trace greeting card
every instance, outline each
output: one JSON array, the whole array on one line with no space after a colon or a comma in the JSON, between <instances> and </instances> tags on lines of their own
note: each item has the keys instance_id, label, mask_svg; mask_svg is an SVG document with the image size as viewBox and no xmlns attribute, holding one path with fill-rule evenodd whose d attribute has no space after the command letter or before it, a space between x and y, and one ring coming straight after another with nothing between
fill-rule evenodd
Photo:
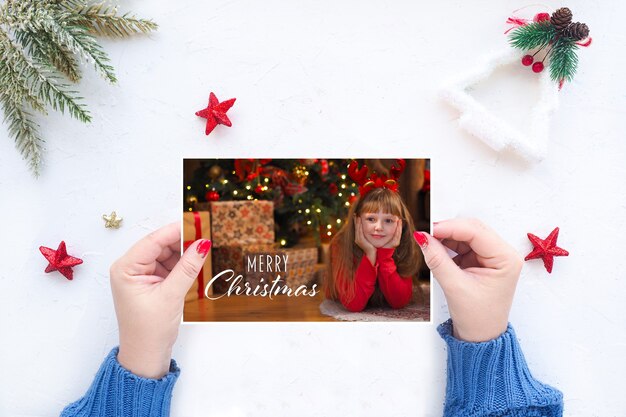
<instances>
[{"instance_id":1,"label":"greeting card","mask_svg":"<svg viewBox=\"0 0 626 417\"><path fill-rule=\"evenodd\" d=\"M230 321L430 321L430 287L429 274L413 236L415 230L430 231L430 161L426 159L308 159L184 159L183 235L187 245L198 239L211 239L212 249L196 282L187 295L183 320L187 322Z\"/></svg>"}]
</instances>

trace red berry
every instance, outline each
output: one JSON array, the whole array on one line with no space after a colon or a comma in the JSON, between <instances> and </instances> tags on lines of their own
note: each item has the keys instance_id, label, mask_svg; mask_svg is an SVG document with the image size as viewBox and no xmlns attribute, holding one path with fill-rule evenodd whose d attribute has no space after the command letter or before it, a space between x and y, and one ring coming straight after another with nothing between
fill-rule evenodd
<instances>
[{"instance_id":1,"label":"red berry","mask_svg":"<svg viewBox=\"0 0 626 417\"><path fill-rule=\"evenodd\" d=\"M538 22L545 21L550 19L550 14L546 13L540 13L536 14L533 20L535 21L533 22Z\"/></svg>"},{"instance_id":2,"label":"red berry","mask_svg":"<svg viewBox=\"0 0 626 417\"><path fill-rule=\"evenodd\" d=\"M541 62L537 62L533 64L532 67L533 72L538 73L542 72L544 68L544 64Z\"/></svg>"},{"instance_id":3,"label":"red berry","mask_svg":"<svg viewBox=\"0 0 626 417\"><path fill-rule=\"evenodd\" d=\"M529 55L525 55L522 59L522 64L525 66L530 66L533 62L533 56Z\"/></svg>"}]
</instances>

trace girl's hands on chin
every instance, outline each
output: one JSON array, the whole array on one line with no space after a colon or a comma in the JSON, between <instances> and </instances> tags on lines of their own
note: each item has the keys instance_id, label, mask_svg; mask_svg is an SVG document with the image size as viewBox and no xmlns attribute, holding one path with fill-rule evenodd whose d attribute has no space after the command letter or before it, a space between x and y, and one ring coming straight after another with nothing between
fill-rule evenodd
<instances>
[{"instance_id":1,"label":"girl's hands on chin","mask_svg":"<svg viewBox=\"0 0 626 417\"><path fill-rule=\"evenodd\" d=\"M363 230L362 219L359 215L354 217L355 233L355 242L363 251L365 255L370 261L373 266L376 262L376 249L373 244L368 241L365 236Z\"/></svg>"},{"instance_id":2,"label":"girl's hands on chin","mask_svg":"<svg viewBox=\"0 0 626 417\"><path fill-rule=\"evenodd\" d=\"M384 245L384 248L396 248L400 245L402 234L402 219L398 218L396 220L396 227L394 231L394 233L392 237L388 243Z\"/></svg>"}]
</instances>

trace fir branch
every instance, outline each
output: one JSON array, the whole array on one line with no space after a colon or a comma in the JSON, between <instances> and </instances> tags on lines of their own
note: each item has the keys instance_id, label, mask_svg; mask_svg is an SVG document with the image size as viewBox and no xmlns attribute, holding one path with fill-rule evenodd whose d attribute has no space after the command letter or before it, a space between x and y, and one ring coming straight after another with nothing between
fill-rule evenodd
<instances>
[{"instance_id":1,"label":"fir branch","mask_svg":"<svg viewBox=\"0 0 626 417\"><path fill-rule=\"evenodd\" d=\"M12 43L4 32L0 31L0 56L7 66L15 72L25 86L29 86L30 91L36 92L37 96L52 106L54 110L58 110L63 113L66 107L70 115L83 122L91 122L91 117L88 111L84 108L84 104L76 103L80 97L74 97L75 92L66 90L67 86L60 84L54 75L54 69L42 62L30 62L26 57L23 50L18 46Z\"/></svg>"},{"instance_id":2,"label":"fir branch","mask_svg":"<svg viewBox=\"0 0 626 417\"><path fill-rule=\"evenodd\" d=\"M49 0L69 10L78 8L83 6L86 5L87 1L85 0Z\"/></svg>"},{"instance_id":3,"label":"fir branch","mask_svg":"<svg viewBox=\"0 0 626 417\"><path fill-rule=\"evenodd\" d=\"M121 16L117 16L117 9L108 6L104 2L73 8L73 12L82 17L81 23L88 28L92 34L113 37L123 38L128 37L134 34L147 33L151 32L157 29L158 25L153 21L149 19L140 19L128 13Z\"/></svg>"},{"instance_id":4,"label":"fir branch","mask_svg":"<svg viewBox=\"0 0 626 417\"><path fill-rule=\"evenodd\" d=\"M47 33L42 31L36 32L23 31L15 30L15 39L26 49L28 49L32 56L43 62L50 62L58 71L66 76L71 82L78 82L81 76L78 64L73 54L67 47L55 43Z\"/></svg>"},{"instance_id":5,"label":"fir branch","mask_svg":"<svg viewBox=\"0 0 626 417\"><path fill-rule=\"evenodd\" d=\"M113 67L108 64L109 58L93 36L89 33L89 29L81 24L80 18L56 4L47 2L38 2L33 4L19 17L11 19L17 23L10 22L14 30L27 30L34 33L46 32L58 47L63 47L93 63L97 70L101 72L105 79L112 83L117 81L113 72Z\"/></svg>"},{"instance_id":6,"label":"fir branch","mask_svg":"<svg viewBox=\"0 0 626 417\"><path fill-rule=\"evenodd\" d=\"M18 103L21 103L25 101L35 110L47 114L44 102L36 95L31 86L3 61L0 61L0 81L2 88L0 89L0 93L5 95L12 100ZM0 56L4 56L4 51L0 51ZM2 48L4 44L0 44L0 48Z\"/></svg>"},{"instance_id":7,"label":"fir branch","mask_svg":"<svg viewBox=\"0 0 626 417\"><path fill-rule=\"evenodd\" d=\"M39 136L38 127L31 119L31 115L23 109L20 102L15 101L14 99L2 91L0 94L0 102L4 115L4 120L8 127L9 135L13 137L15 141L16 147L21 154L23 158L27 160L30 170L37 178L40 173L41 161L41 157L43 150L43 141Z\"/></svg>"},{"instance_id":8,"label":"fir branch","mask_svg":"<svg viewBox=\"0 0 626 417\"><path fill-rule=\"evenodd\" d=\"M45 32L59 48L64 48L94 63L95 68L111 83L115 83L116 79L113 71L113 67L108 64L109 60L108 56L90 33L88 28L81 24L82 17L51 1L13 1L6 2L3 15L7 20L7 24L15 31L28 31L34 33Z\"/></svg>"},{"instance_id":9,"label":"fir branch","mask_svg":"<svg viewBox=\"0 0 626 417\"><path fill-rule=\"evenodd\" d=\"M541 22L533 22L519 27L512 31L509 37L509 42L513 47L524 50L528 50L548 45L553 40L556 35L556 30L552 24L548 21L543 21Z\"/></svg>"},{"instance_id":10,"label":"fir branch","mask_svg":"<svg viewBox=\"0 0 626 417\"><path fill-rule=\"evenodd\" d=\"M60 81L61 73L73 82L80 80L79 62L81 58L94 63L95 69L113 84L116 80L109 58L93 35L124 37L137 33L147 33L156 29L157 25L152 20L139 19L132 15L117 16L117 9L106 6L102 0L95 4L91 4L92 0L0 0L0 102L10 133L23 156L27 159L32 170L37 176L41 160L42 143L31 115L26 111L28 107L45 114L47 105L63 113L67 110L71 116L83 122L91 122L91 116L75 91L70 91L67 85Z\"/></svg>"},{"instance_id":11,"label":"fir branch","mask_svg":"<svg viewBox=\"0 0 626 417\"><path fill-rule=\"evenodd\" d=\"M562 80L571 81L576 71L578 63L578 58L576 52L578 48L575 41L569 38L560 37L555 43L551 52L550 63L550 74L553 81L559 82Z\"/></svg>"},{"instance_id":12,"label":"fir branch","mask_svg":"<svg viewBox=\"0 0 626 417\"><path fill-rule=\"evenodd\" d=\"M93 36L88 32L88 28L81 25L81 17L53 5L48 7L44 4L37 8L34 18L29 21L29 30L33 32L44 31L49 35L54 42L58 44L94 63L95 68L109 81L114 84L117 81L113 71L113 67L108 64L109 58Z\"/></svg>"},{"instance_id":13,"label":"fir branch","mask_svg":"<svg viewBox=\"0 0 626 417\"><path fill-rule=\"evenodd\" d=\"M12 69L0 62L0 82L2 82L2 89L0 93L5 95L14 101L20 103L25 102L29 104L31 108L44 114L47 114L45 103L32 91L30 86L25 84L24 80L20 78L18 74Z\"/></svg>"}]
</instances>

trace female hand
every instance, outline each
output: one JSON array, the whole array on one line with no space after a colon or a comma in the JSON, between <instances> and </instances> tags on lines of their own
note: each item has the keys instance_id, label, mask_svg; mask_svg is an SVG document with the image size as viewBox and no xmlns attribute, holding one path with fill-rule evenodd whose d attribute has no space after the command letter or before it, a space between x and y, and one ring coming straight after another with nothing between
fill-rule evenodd
<instances>
[{"instance_id":1,"label":"female hand","mask_svg":"<svg viewBox=\"0 0 626 417\"><path fill-rule=\"evenodd\" d=\"M365 237L363 231L362 220L360 216L354 216L355 234L355 242L363 251L370 261L373 266L376 262L376 249Z\"/></svg>"},{"instance_id":2,"label":"female hand","mask_svg":"<svg viewBox=\"0 0 626 417\"><path fill-rule=\"evenodd\" d=\"M398 218L396 221L396 226L393 237L392 238L388 243L383 246L385 248L397 248L400 244L401 239L402 235L402 219Z\"/></svg>"},{"instance_id":3,"label":"female hand","mask_svg":"<svg viewBox=\"0 0 626 417\"><path fill-rule=\"evenodd\" d=\"M185 295L196 278L204 262L211 244L209 240L200 240L193 243L184 254L180 257L180 223L173 223L150 234L138 242L110 267L111 285L119 329L120 343L118 362L125 368L137 375L147 378L162 378L169 370L172 348L177 336L182 316Z\"/></svg>"},{"instance_id":4,"label":"female hand","mask_svg":"<svg viewBox=\"0 0 626 417\"><path fill-rule=\"evenodd\" d=\"M453 219L433 224L433 237L423 232L415 232L414 236L423 252L426 263L444 291L453 323L453 335L458 339L473 342L487 341L497 337L507 330L509 312L511 307L516 286L523 264L520 255L491 229L476 219ZM449 257L444 245L459 254L453 259Z\"/></svg>"}]
</instances>

